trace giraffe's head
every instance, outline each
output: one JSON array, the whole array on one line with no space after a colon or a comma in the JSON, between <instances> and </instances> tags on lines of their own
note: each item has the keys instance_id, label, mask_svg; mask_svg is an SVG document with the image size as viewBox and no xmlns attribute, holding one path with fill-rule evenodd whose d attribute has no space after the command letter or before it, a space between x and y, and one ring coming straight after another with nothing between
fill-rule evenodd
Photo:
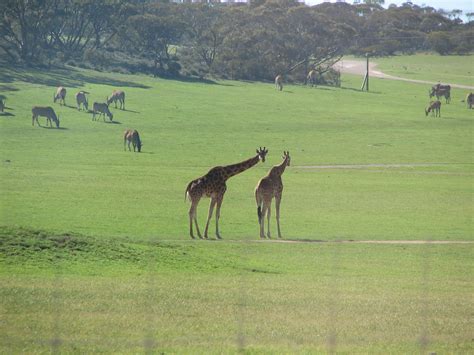
<instances>
[{"instance_id":1,"label":"giraffe's head","mask_svg":"<svg viewBox=\"0 0 474 355\"><path fill-rule=\"evenodd\" d=\"M259 159L263 162L265 162L265 157L268 152L268 151L264 146L263 150L260 146L260 148L256 150L257 155L258 153Z\"/></svg>"},{"instance_id":2,"label":"giraffe's head","mask_svg":"<svg viewBox=\"0 0 474 355\"><path fill-rule=\"evenodd\" d=\"M291 157L290 156L289 151L284 151L283 154L282 158L285 160L286 160L286 165L289 166L290 166Z\"/></svg>"}]
</instances>

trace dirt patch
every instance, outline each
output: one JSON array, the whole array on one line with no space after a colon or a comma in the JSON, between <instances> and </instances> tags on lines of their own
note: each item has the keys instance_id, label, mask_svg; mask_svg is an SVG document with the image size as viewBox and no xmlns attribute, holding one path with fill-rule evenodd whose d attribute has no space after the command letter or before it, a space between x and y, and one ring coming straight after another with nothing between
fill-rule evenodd
<instances>
[{"instance_id":1,"label":"dirt patch","mask_svg":"<svg viewBox=\"0 0 474 355\"><path fill-rule=\"evenodd\" d=\"M334 65L334 68L344 73L359 75L364 76L366 73L366 61L348 60L342 60ZM438 82L427 81L423 80L411 79L399 77L386 74L376 68L378 63L373 62L369 62L369 76L385 79L394 80L405 81L415 83L435 85ZM457 88L474 90L474 86L463 85L452 83L445 83Z\"/></svg>"}]
</instances>

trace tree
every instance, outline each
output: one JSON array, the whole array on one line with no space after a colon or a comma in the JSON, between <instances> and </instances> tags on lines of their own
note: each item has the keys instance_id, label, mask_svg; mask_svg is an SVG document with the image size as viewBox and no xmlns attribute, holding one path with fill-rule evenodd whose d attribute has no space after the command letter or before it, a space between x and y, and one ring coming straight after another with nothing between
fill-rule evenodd
<instances>
[{"instance_id":1,"label":"tree","mask_svg":"<svg viewBox=\"0 0 474 355\"><path fill-rule=\"evenodd\" d=\"M129 53L141 53L142 56L153 61L153 72L156 77L159 74L166 74L177 75L179 72L179 66L176 55L173 55L170 50L172 44L177 43L181 36L184 26L180 18L170 11L159 11L162 5L154 5L147 14L130 16L121 32L121 38Z\"/></svg>"},{"instance_id":2,"label":"tree","mask_svg":"<svg viewBox=\"0 0 474 355\"><path fill-rule=\"evenodd\" d=\"M442 55L445 55L449 53L454 47L452 43L448 34L444 32L433 32L428 35L428 42L431 48L437 52Z\"/></svg>"},{"instance_id":3,"label":"tree","mask_svg":"<svg viewBox=\"0 0 474 355\"><path fill-rule=\"evenodd\" d=\"M9 57L14 61L18 59L29 64L34 63L39 61L43 50L47 48L50 43L48 37L54 16L54 10L59 2L55 0L5 0L0 3L0 46Z\"/></svg>"},{"instance_id":4,"label":"tree","mask_svg":"<svg viewBox=\"0 0 474 355\"><path fill-rule=\"evenodd\" d=\"M204 65L199 71L198 75L203 75L212 71L214 63L224 40L225 33L223 29L225 25L225 17L220 7L212 7L206 4L190 4L185 7L184 15L187 20L187 24L185 54L193 58L196 63Z\"/></svg>"}]
</instances>

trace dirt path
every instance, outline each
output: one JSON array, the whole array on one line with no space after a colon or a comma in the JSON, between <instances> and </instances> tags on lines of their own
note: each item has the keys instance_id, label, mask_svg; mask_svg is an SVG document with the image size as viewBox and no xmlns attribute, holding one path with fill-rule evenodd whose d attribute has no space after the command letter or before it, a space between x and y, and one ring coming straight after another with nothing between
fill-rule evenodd
<instances>
[{"instance_id":1,"label":"dirt path","mask_svg":"<svg viewBox=\"0 0 474 355\"><path fill-rule=\"evenodd\" d=\"M346 164L324 165L310 165L296 166L293 168L308 169L357 169L380 168L403 168L426 167L435 167L455 165L464 165L467 163L460 163L456 164L450 163L395 163L391 164Z\"/></svg>"},{"instance_id":2,"label":"dirt path","mask_svg":"<svg viewBox=\"0 0 474 355\"><path fill-rule=\"evenodd\" d=\"M232 243L270 243L293 244L373 244L396 245L420 245L424 244L443 245L451 245L455 244L466 245L474 245L474 241L439 240L328 240L306 239L256 239L246 240L229 239L217 240L212 237L207 240L198 240L200 239L193 240L188 238L181 240L158 240L161 242L168 242L172 243L177 242L194 243L202 241L203 242Z\"/></svg>"},{"instance_id":3,"label":"dirt path","mask_svg":"<svg viewBox=\"0 0 474 355\"><path fill-rule=\"evenodd\" d=\"M364 76L366 72L366 61L348 60L342 60L334 65L335 68L343 73L354 74ZM369 75L375 77L384 79L404 81L415 83L427 84L434 85L438 83L436 82L422 80L412 79L403 78L386 74L376 69L378 63L369 62ZM452 86L452 87L471 90L474 90L474 86L463 85L452 83L444 83Z\"/></svg>"},{"instance_id":4,"label":"dirt path","mask_svg":"<svg viewBox=\"0 0 474 355\"><path fill-rule=\"evenodd\" d=\"M353 240L336 240L332 241L326 240L295 240L274 239L270 240L256 240L252 242L265 242L297 244L300 243L313 243L336 244L378 244L401 245L409 245L432 244L440 244L444 245L449 244L474 244L474 241L457 241L435 240L429 241L431 240L363 240L359 241Z\"/></svg>"}]
</instances>

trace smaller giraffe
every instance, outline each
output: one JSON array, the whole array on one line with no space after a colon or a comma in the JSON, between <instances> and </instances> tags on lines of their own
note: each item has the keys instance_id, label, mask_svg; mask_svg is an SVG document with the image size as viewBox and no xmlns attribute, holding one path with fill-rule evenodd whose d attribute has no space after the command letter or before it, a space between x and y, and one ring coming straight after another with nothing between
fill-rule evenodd
<instances>
[{"instance_id":1,"label":"smaller giraffe","mask_svg":"<svg viewBox=\"0 0 474 355\"><path fill-rule=\"evenodd\" d=\"M264 229L264 219L266 214L268 219L267 237L271 239L270 227L271 205L273 197L275 197L276 217L278 232L278 237L282 238L280 227L280 205L283 189L283 185L281 176L284 172L286 167L290 165L290 157L289 152L283 152L283 159L282 163L271 168L268 174L259 181L255 190L255 194L257 206L257 211L260 228L260 238L265 238Z\"/></svg>"},{"instance_id":2,"label":"smaller giraffe","mask_svg":"<svg viewBox=\"0 0 474 355\"><path fill-rule=\"evenodd\" d=\"M275 87L280 91L282 91L283 87L283 76L280 74L275 77Z\"/></svg>"},{"instance_id":3,"label":"smaller giraffe","mask_svg":"<svg viewBox=\"0 0 474 355\"><path fill-rule=\"evenodd\" d=\"M219 231L219 225L220 211L226 189L226 182L229 178L242 172L250 168L255 165L260 161L265 162L265 157L268 151L264 146L263 150L261 147L256 150L256 156L239 163L226 166L218 166L213 168L205 175L190 182L186 188L185 195L191 202L191 206L189 212L190 234L191 238L195 238L193 232L193 221L199 238L203 239L198 226L197 217L197 207L201 197L206 196L211 198L209 209L208 216L204 233L204 238L208 239L208 233L209 223L213 213L214 207L216 207L216 235L217 239L221 239Z\"/></svg>"}]
</instances>

